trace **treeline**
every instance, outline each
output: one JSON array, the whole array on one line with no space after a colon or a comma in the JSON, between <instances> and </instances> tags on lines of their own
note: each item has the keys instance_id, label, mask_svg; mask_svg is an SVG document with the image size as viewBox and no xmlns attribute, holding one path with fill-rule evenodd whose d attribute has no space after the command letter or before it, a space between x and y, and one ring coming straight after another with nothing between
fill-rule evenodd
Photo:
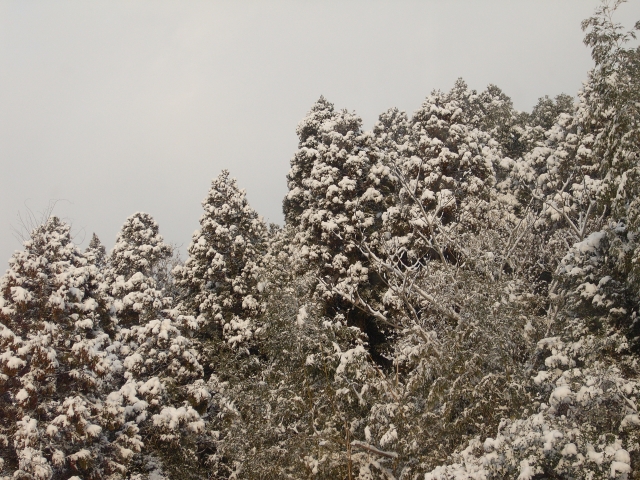
<instances>
[{"instance_id":1,"label":"treeline","mask_svg":"<svg viewBox=\"0 0 640 480\"><path fill-rule=\"evenodd\" d=\"M640 332L640 50L633 45L634 35L612 21L618 3L604 4L583 25L595 64L578 96L543 97L530 114L516 111L509 97L494 85L478 93L459 80L449 92L433 91L411 118L395 108L382 114L372 131L363 131L360 118L320 97L297 128L299 147L292 158L284 204L285 226L265 225L226 170L214 179L184 263L163 240L152 216L138 212L126 220L109 255L95 235L84 253L72 241L69 226L53 216L32 231L0 280L0 477L8 479L242 479L448 479L637 478L640 473L640 419L638 415Z\"/></svg>"}]
</instances>

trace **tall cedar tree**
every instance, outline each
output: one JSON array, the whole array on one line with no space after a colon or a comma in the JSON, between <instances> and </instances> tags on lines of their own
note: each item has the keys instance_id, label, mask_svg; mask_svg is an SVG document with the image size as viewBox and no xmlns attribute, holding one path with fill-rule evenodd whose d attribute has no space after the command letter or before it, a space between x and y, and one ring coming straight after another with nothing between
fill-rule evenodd
<instances>
[{"instance_id":1,"label":"tall cedar tree","mask_svg":"<svg viewBox=\"0 0 640 480\"><path fill-rule=\"evenodd\" d=\"M111 312L111 303L100 287L101 275L97 268L72 242L69 227L53 216L32 232L30 239L24 242L24 251L16 252L10 261L10 268L0 281L0 343L3 353L0 358L2 399L1 418L2 423L4 471L14 472L14 478L67 478L77 475L87 478L101 478L124 473L132 453L141 449L136 427L124 422L122 409L112 407L105 401L108 393L119 386L122 366L110 347L116 331L116 321Z\"/></svg>"}]
</instances>

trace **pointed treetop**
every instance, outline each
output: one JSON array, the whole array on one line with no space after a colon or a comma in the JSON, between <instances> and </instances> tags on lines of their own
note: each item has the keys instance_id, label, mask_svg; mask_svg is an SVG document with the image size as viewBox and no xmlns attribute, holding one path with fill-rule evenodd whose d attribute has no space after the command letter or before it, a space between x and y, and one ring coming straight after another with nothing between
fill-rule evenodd
<instances>
[{"instance_id":1,"label":"pointed treetop","mask_svg":"<svg viewBox=\"0 0 640 480\"><path fill-rule=\"evenodd\" d=\"M196 316L202 314L209 320L228 325L236 315L245 319L255 314L258 305L255 299L259 297L259 292L256 288L255 268L266 247L267 226L256 211L252 209L247 200L245 191L238 188L236 180L231 177L228 170L224 170L213 181L207 196L203 202L204 212L200 220L200 229L195 232L188 250L188 257L185 263L176 267L173 272L177 284L187 292L181 308ZM231 327L227 326L225 331L232 337L236 335L226 331ZM238 326L245 323L240 322L233 325Z\"/></svg>"},{"instance_id":2,"label":"pointed treetop","mask_svg":"<svg viewBox=\"0 0 640 480\"><path fill-rule=\"evenodd\" d=\"M70 233L70 226L61 221L56 217L50 217L45 223L37 227L31 232L30 239L24 242L24 250L15 252L9 263L9 269L5 275L0 278L0 305L10 306L15 305L18 309L13 307L4 312L0 309L0 323L4 323L1 317L3 313L10 316L5 321L17 328L22 333L33 325L54 319L58 327L74 329L76 318L72 320L71 315L75 313L92 317L92 328L98 326L98 320L108 330L112 326L110 317L104 314L106 301L96 290L96 278L97 270L73 242ZM89 298L93 299L86 303Z\"/></svg>"},{"instance_id":3,"label":"pointed treetop","mask_svg":"<svg viewBox=\"0 0 640 480\"><path fill-rule=\"evenodd\" d=\"M89 261L96 265L100 267L104 265L106 257L106 250L104 246L101 242L97 235L93 232L92 238L88 246L85 251L85 255L88 257Z\"/></svg>"},{"instance_id":4,"label":"pointed treetop","mask_svg":"<svg viewBox=\"0 0 640 480\"><path fill-rule=\"evenodd\" d=\"M16 255L43 255L49 262L54 261L67 260L72 256L79 253L73 243L70 231L70 226L62 221L56 216L52 216L46 220L46 222L36 227L31 233L29 239L24 242L25 252L16 252L11 262L16 259Z\"/></svg>"},{"instance_id":5,"label":"pointed treetop","mask_svg":"<svg viewBox=\"0 0 640 480\"><path fill-rule=\"evenodd\" d=\"M246 198L246 191L238 187L236 179L230 176L229 170L224 169L212 182L210 189L207 196L202 203L205 212L201 218L201 225L208 219L212 219L220 223L233 223L242 217L248 216L252 218L258 218L258 214L250 207Z\"/></svg>"},{"instance_id":6,"label":"pointed treetop","mask_svg":"<svg viewBox=\"0 0 640 480\"><path fill-rule=\"evenodd\" d=\"M99 238L96 234L95 231L92 235L92 238L89 244L89 248L104 248Z\"/></svg>"},{"instance_id":7,"label":"pointed treetop","mask_svg":"<svg viewBox=\"0 0 640 480\"><path fill-rule=\"evenodd\" d=\"M449 96L455 99L460 99L468 97L470 93L468 85L461 76L455 81L454 85L449 93Z\"/></svg>"},{"instance_id":8,"label":"pointed treetop","mask_svg":"<svg viewBox=\"0 0 640 480\"><path fill-rule=\"evenodd\" d=\"M296 132L299 138L300 148L312 137L316 137L323 122L330 119L334 116L334 105L321 96L314 104L303 120L297 125Z\"/></svg>"},{"instance_id":9,"label":"pointed treetop","mask_svg":"<svg viewBox=\"0 0 640 480\"><path fill-rule=\"evenodd\" d=\"M120 275L129 276L137 272L149 275L154 266L161 260L171 255L171 247L163 242L163 238L159 233L158 225L151 215L138 211L126 220L117 237L116 243L112 251L110 260L114 275Z\"/></svg>"}]
</instances>

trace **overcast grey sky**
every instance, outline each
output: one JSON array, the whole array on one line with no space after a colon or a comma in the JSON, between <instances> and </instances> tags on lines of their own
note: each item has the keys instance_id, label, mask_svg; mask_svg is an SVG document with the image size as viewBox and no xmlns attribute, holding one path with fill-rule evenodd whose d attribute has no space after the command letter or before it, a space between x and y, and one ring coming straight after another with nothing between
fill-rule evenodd
<instances>
[{"instance_id":1,"label":"overcast grey sky","mask_svg":"<svg viewBox=\"0 0 640 480\"><path fill-rule=\"evenodd\" d=\"M321 93L338 107L355 110L361 117L369 130L380 113L393 105L412 113L432 89L449 89L457 77L463 77L472 88L480 90L493 82L511 96L517 109L529 110L541 95L576 94L591 65L589 52L583 45L580 24L599 5L597 0L301 1L0 1L0 272L13 251L21 246L10 233L19 212L42 210L51 199L62 199L53 212L72 221L77 241L85 246L94 230L110 249L125 218L138 210L154 215L166 240L187 246L198 221L210 180L226 167L237 178L255 209L269 221L282 223L281 201L286 191L285 176L297 144L295 127ZM640 18L640 2L633 1L622 7L619 18L630 24Z\"/></svg>"}]
</instances>

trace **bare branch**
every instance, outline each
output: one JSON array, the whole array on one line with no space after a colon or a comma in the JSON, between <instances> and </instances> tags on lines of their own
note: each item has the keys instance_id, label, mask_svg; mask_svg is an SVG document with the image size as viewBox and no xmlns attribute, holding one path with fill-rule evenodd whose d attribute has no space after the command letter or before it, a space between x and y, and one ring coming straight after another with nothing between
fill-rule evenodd
<instances>
[{"instance_id":1,"label":"bare branch","mask_svg":"<svg viewBox=\"0 0 640 480\"><path fill-rule=\"evenodd\" d=\"M461 320L460 316L455 312L448 308L440 306L437 302L434 297L422 289L413 284L412 288L418 295L431 304L435 311L442 314L447 317L458 322ZM394 275L399 278L403 278L406 274L395 266L387 263L378 257L365 245L364 246L369 256L372 259L380 266L381 266Z\"/></svg>"},{"instance_id":2,"label":"bare branch","mask_svg":"<svg viewBox=\"0 0 640 480\"><path fill-rule=\"evenodd\" d=\"M421 201L418 200L415 194L411 189L407 183L403 175L399 170L398 166L394 164L392 167L402 185L409 194L413 201L420 209L425 222L429 228L429 232L432 236L434 248L438 254L443 264L446 265L447 263L441 248L435 240L435 230L434 226Z\"/></svg>"},{"instance_id":3,"label":"bare branch","mask_svg":"<svg viewBox=\"0 0 640 480\"><path fill-rule=\"evenodd\" d=\"M375 447L365 443L355 440L351 442L352 446L360 448L374 454L388 458L393 459L399 458L397 452L387 452L380 450Z\"/></svg>"}]
</instances>

